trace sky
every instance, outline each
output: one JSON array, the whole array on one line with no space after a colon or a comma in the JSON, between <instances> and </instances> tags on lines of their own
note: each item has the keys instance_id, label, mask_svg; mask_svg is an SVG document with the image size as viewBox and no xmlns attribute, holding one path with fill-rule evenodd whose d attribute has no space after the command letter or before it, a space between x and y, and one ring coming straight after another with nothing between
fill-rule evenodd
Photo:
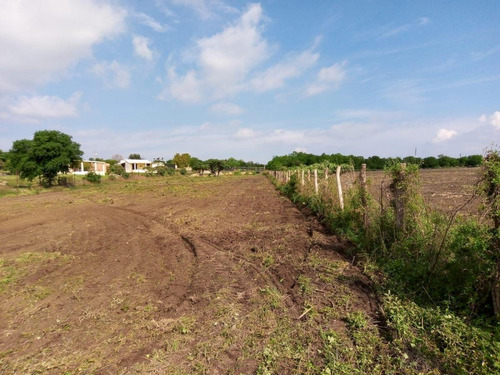
<instances>
[{"instance_id":1,"label":"sky","mask_svg":"<svg viewBox=\"0 0 500 375\"><path fill-rule=\"evenodd\" d=\"M94 157L108 158L138 153L144 158L172 158L175 153L188 153L201 159L234 157L248 161L266 162L274 156L299 151L317 154L334 153L387 157L415 155L422 157L444 154L455 157L483 153L485 149L500 142L500 2L496 0L310 0L270 0L259 2L219 0L0 0L0 150L9 150L16 139L31 139L37 130L58 130L72 136L81 146L85 158Z\"/></svg>"}]
</instances>

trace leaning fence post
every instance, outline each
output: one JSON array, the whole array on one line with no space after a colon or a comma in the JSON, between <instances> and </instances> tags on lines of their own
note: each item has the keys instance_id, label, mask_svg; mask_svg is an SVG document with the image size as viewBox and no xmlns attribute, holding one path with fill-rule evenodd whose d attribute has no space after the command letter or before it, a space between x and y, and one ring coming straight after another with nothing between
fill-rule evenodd
<instances>
[{"instance_id":1,"label":"leaning fence post","mask_svg":"<svg viewBox=\"0 0 500 375\"><path fill-rule=\"evenodd\" d=\"M341 166L339 165L336 170L336 176L338 191L340 207L341 207L341 210L344 210L344 204L342 190L340 175L341 171Z\"/></svg>"},{"instance_id":2,"label":"leaning fence post","mask_svg":"<svg viewBox=\"0 0 500 375\"><path fill-rule=\"evenodd\" d=\"M300 171L302 172L301 175L301 183L302 187L304 187L305 181L303 180L305 180L304 176L305 174L304 170Z\"/></svg>"},{"instance_id":3,"label":"leaning fence post","mask_svg":"<svg viewBox=\"0 0 500 375\"><path fill-rule=\"evenodd\" d=\"M361 166L360 177L361 196L361 200L363 208L363 221L365 229L368 227L368 204L367 200L366 179L366 164L363 163Z\"/></svg>"},{"instance_id":4,"label":"leaning fence post","mask_svg":"<svg viewBox=\"0 0 500 375\"><path fill-rule=\"evenodd\" d=\"M314 180L315 194L318 194L318 178L317 171L315 168L314 173Z\"/></svg>"}]
</instances>

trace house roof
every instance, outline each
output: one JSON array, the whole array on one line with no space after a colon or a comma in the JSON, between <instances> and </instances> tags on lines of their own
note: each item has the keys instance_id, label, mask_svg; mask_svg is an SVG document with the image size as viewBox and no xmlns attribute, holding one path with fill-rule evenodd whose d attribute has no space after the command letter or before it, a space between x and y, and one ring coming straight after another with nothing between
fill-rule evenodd
<instances>
[{"instance_id":1,"label":"house roof","mask_svg":"<svg viewBox=\"0 0 500 375\"><path fill-rule=\"evenodd\" d=\"M120 164L125 163L125 162L131 164L151 164L151 161L150 161L146 159L125 159L120 161Z\"/></svg>"},{"instance_id":2,"label":"house roof","mask_svg":"<svg viewBox=\"0 0 500 375\"><path fill-rule=\"evenodd\" d=\"M88 160L81 160L82 162L89 163L95 163L102 164L100 163L105 164L110 164L104 161L100 161Z\"/></svg>"}]
</instances>

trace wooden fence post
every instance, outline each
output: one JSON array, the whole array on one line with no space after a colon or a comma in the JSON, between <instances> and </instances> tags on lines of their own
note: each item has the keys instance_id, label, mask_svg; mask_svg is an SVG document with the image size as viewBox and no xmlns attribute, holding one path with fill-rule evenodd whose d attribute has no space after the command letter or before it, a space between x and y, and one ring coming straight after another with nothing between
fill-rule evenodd
<instances>
[{"instance_id":1,"label":"wooden fence post","mask_svg":"<svg viewBox=\"0 0 500 375\"><path fill-rule=\"evenodd\" d=\"M327 168L326 167L324 172L325 176L325 182L327 185L328 181L328 175L329 169Z\"/></svg>"},{"instance_id":2,"label":"wooden fence post","mask_svg":"<svg viewBox=\"0 0 500 375\"><path fill-rule=\"evenodd\" d=\"M405 215L405 193L406 167L406 163L401 163L401 169L393 179L391 185L391 189L394 197L394 201L396 221L396 228L401 231L404 227Z\"/></svg>"},{"instance_id":3,"label":"wooden fence post","mask_svg":"<svg viewBox=\"0 0 500 375\"><path fill-rule=\"evenodd\" d=\"M318 194L318 178L317 171L315 168L314 173L314 180L315 194Z\"/></svg>"},{"instance_id":4,"label":"wooden fence post","mask_svg":"<svg viewBox=\"0 0 500 375\"><path fill-rule=\"evenodd\" d=\"M361 196L361 200L363 208L363 221L365 229L368 228L368 204L367 199L366 178L366 164L363 163L361 166L360 177Z\"/></svg>"},{"instance_id":5,"label":"wooden fence post","mask_svg":"<svg viewBox=\"0 0 500 375\"><path fill-rule=\"evenodd\" d=\"M341 166L339 165L336 170L336 177L338 190L339 200L340 205L342 212L344 209L344 203L342 191L341 181L340 177L341 171Z\"/></svg>"},{"instance_id":6,"label":"wooden fence post","mask_svg":"<svg viewBox=\"0 0 500 375\"><path fill-rule=\"evenodd\" d=\"M303 169L301 172L301 184L303 188L305 183L305 179L304 177L305 173Z\"/></svg>"}]
</instances>

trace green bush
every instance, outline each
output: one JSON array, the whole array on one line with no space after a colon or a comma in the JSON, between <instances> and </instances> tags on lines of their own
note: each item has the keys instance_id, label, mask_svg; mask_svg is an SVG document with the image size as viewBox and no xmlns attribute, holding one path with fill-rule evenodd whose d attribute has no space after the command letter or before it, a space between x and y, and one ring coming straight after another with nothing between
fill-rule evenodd
<instances>
[{"instance_id":1,"label":"green bush","mask_svg":"<svg viewBox=\"0 0 500 375\"><path fill-rule=\"evenodd\" d=\"M90 173L89 171L85 177L84 175L84 179L94 184L100 183L101 181L101 176L96 173L92 171L90 171Z\"/></svg>"}]
</instances>

